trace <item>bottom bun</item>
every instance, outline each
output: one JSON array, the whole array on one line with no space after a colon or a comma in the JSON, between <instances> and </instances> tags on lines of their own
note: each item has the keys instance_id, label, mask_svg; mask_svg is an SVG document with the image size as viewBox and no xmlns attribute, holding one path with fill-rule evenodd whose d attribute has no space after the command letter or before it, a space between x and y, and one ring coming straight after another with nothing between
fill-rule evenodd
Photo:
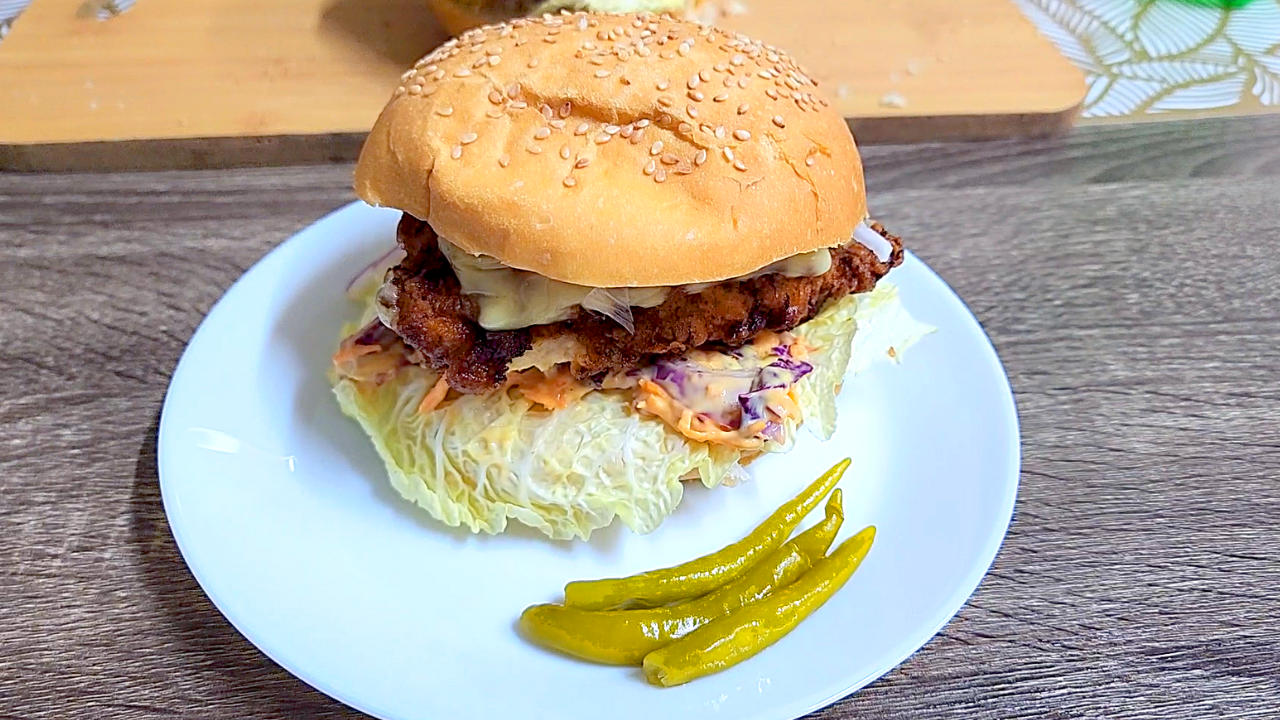
<instances>
[{"instance_id":1,"label":"bottom bun","mask_svg":"<svg viewBox=\"0 0 1280 720\"><path fill-rule=\"evenodd\" d=\"M417 410L439 377L432 371L410 365L379 386L361 385L347 379L337 380L334 389L343 411L356 420L370 437L396 490L446 525L467 527L474 532L499 533L512 518L557 539L584 538L617 519L637 533L649 533L674 511L683 496L682 479L696 479L708 487L734 483L759 452L689 440L660 420L636 413L626 392L594 391L562 410L546 410L512 391L462 396L424 415ZM807 359L815 368L795 386L807 429L824 441L835 431L837 389L851 367L856 373L878 359L899 359L903 350L931 330L905 314L893 286L882 282L873 292L845 297L793 331L812 350ZM798 428L787 428L786 442L765 444L764 452L786 452L794 442Z\"/></svg>"}]
</instances>

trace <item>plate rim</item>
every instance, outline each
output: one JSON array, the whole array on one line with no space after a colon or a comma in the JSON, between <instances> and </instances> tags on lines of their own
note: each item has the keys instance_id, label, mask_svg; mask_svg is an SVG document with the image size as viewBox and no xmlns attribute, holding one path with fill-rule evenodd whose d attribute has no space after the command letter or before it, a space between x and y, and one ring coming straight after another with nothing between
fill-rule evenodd
<instances>
[{"instance_id":1,"label":"plate rim","mask_svg":"<svg viewBox=\"0 0 1280 720\"><path fill-rule=\"evenodd\" d=\"M1000 435L1010 440L1005 463L1007 470L997 514L999 522L993 524L970 571L943 604L932 624L920 624L928 630L909 637L900 656L879 664L872 671L837 690L820 689L811 696L789 699L774 706L781 715L750 715L751 720L794 720L839 702L888 674L924 647L963 609L990 571L1011 528L1021 479L1022 454L1021 423L1011 382L989 335L969 306L934 269L909 250L903 250L907 259L918 264L920 270L945 291L946 298L958 307L969 330L976 331L981 358L999 381L998 407L1004 423ZM255 270L282 254L291 242L355 208L378 209L356 200L335 208L292 233L254 261L221 294L194 329L170 375L162 404L156 437L157 479L167 524L184 564L208 600L243 639L282 669L328 697L358 711L383 720L400 720L399 716L340 691L292 663L283 662L280 651L260 637L254 637L242 627L243 619L231 615L192 561L190 550L174 517L172 483L165 483L166 458L171 456L169 439L175 434L169 427L178 379L188 365L193 346L206 330L211 319Z\"/></svg>"}]
</instances>

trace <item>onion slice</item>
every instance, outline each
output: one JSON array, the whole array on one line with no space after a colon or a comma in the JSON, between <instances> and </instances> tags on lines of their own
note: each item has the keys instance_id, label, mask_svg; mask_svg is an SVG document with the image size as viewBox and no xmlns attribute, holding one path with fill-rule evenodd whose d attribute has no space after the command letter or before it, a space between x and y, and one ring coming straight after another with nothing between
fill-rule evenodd
<instances>
[{"instance_id":1,"label":"onion slice","mask_svg":"<svg viewBox=\"0 0 1280 720\"><path fill-rule=\"evenodd\" d=\"M610 317L630 333L634 334L635 328L634 321L629 300L629 294L626 289L614 290L602 288L595 288L586 295L580 305L584 308Z\"/></svg>"},{"instance_id":2,"label":"onion slice","mask_svg":"<svg viewBox=\"0 0 1280 720\"><path fill-rule=\"evenodd\" d=\"M854 240L873 252L880 262L887 262L892 255L893 247L891 243L864 222L854 227Z\"/></svg>"},{"instance_id":3,"label":"onion slice","mask_svg":"<svg viewBox=\"0 0 1280 720\"><path fill-rule=\"evenodd\" d=\"M354 300L360 300L381 284L388 270L401 262L405 256L403 249L397 246L382 254L367 265L347 283L346 290L348 297Z\"/></svg>"}]
</instances>

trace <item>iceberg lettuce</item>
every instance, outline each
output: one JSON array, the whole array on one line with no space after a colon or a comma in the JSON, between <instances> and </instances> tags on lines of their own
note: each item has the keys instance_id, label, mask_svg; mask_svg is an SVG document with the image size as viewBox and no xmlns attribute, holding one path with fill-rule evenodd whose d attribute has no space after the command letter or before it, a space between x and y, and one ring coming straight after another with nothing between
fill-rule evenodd
<instances>
[{"instance_id":1,"label":"iceberg lettuce","mask_svg":"<svg viewBox=\"0 0 1280 720\"><path fill-rule=\"evenodd\" d=\"M465 396L427 415L417 412L418 405L437 380L435 372L412 366L378 387L359 387L350 380L338 379L334 390L343 412L356 420L370 437L397 492L449 526L466 526L473 532L499 533L512 518L557 539L588 538L594 530L618 520L637 533L652 532L681 502L683 479L697 479L710 488L735 477L742 450L688 440L660 421L633 412L627 391L594 391L565 409L550 411L533 404L514 391ZM878 358L894 357L929 330L906 315L892 286L882 282L874 292L843 298L794 331L814 350L809 359L815 369L796 386L806 423L819 438L830 438L835 426L835 395L849 365L861 370ZM765 451L785 451L793 444L796 428L787 428L787 442L766 444Z\"/></svg>"}]
</instances>

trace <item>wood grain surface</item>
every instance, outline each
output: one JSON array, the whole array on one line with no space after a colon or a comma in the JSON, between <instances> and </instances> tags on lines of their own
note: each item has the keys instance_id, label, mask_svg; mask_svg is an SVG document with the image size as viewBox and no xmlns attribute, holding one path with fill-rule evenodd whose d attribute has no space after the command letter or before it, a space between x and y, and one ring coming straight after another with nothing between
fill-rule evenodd
<instances>
[{"instance_id":1,"label":"wood grain surface","mask_svg":"<svg viewBox=\"0 0 1280 720\"><path fill-rule=\"evenodd\" d=\"M130 170L257 166L356 158L362 140L399 81L400 74L447 37L422 0L149 0L106 22L77 18L84 0L35 0L0 47L0 83L7 113L0 115L0 170ZM721 18L719 24L791 51L866 140L881 142L1050 136L1064 134L1074 122L1086 93L1084 74L1062 55L1009 0L895 0L888 2L753 0L747 13Z\"/></svg>"},{"instance_id":2,"label":"wood grain surface","mask_svg":"<svg viewBox=\"0 0 1280 720\"><path fill-rule=\"evenodd\" d=\"M867 150L873 210L960 293L990 332L1015 387L1024 435L1024 473L1014 523L992 571L960 614L920 652L876 683L818 715L826 720L881 718L1112 718L1125 719L1280 718L1280 156L1280 118L1087 130L1061 141ZM235 278L272 246L349 198L347 167L120 175L0 176L0 581L0 718L358 718L274 665L232 629L204 596L176 552L159 500L155 456L156 422L169 375L198 321Z\"/></svg>"}]
</instances>

